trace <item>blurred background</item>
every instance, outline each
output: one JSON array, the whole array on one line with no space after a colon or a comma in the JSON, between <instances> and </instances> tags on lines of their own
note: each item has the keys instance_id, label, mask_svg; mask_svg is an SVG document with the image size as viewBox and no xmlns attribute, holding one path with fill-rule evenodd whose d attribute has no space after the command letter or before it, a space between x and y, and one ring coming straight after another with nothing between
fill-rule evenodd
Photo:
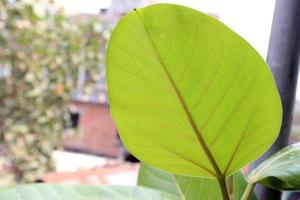
<instances>
[{"instance_id":1,"label":"blurred background","mask_svg":"<svg viewBox=\"0 0 300 200\"><path fill-rule=\"evenodd\" d=\"M123 15L134 8L140 7L159 2L182 4L207 13L221 20L251 43L265 59L266 56L270 34L275 1L247 0L243 1L235 0L172 0L51 0L0 0L0 186L9 185L18 182L82 183L126 184L135 185L139 164L123 147L118 137L116 128L111 118L106 90L105 71L105 52L111 32L118 21ZM297 97L292 130L291 143L300 140L300 89L297 89Z\"/></svg>"}]
</instances>

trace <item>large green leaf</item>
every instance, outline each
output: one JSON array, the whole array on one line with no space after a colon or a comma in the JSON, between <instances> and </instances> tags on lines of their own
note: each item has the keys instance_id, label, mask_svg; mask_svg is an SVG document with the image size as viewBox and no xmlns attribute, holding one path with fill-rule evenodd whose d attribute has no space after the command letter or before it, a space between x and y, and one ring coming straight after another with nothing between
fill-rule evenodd
<instances>
[{"instance_id":1,"label":"large green leaf","mask_svg":"<svg viewBox=\"0 0 300 200\"><path fill-rule=\"evenodd\" d=\"M98 199L105 200L149 200L155 199L162 200L179 200L179 198L174 195L167 193L163 191L140 187L114 186L107 186L85 185L60 185L38 184L31 185L19 185L14 187L2 188L0 190L0 199L3 200L100 200Z\"/></svg>"},{"instance_id":2,"label":"large green leaf","mask_svg":"<svg viewBox=\"0 0 300 200\"><path fill-rule=\"evenodd\" d=\"M133 11L121 19L111 36L107 54L107 71L108 91L112 114L122 139L127 148L138 158L146 163L177 174L212 177L232 174L243 166L255 159L270 147L277 136L280 127L282 111L280 99L271 74L265 62L251 46L244 40L219 21L205 14L183 6L164 4L158 4Z\"/></svg>"},{"instance_id":3,"label":"large green leaf","mask_svg":"<svg viewBox=\"0 0 300 200\"><path fill-rule=\"evenodd\" d=\"M145 164L141 164L138 179L138 185L162 190L172 194L176 195L182 199L189 200L203 200L201 199L210 200L215 200L222 199L221 190L220 192L219 186L216 180L212 179L197 177L192 177L177 175L155 168ZM238 172L233 175L232 198L234 200L240 200L245 189L247 184L242 173ZM256 199L252 193L250 200L254 200Z\"/></svg>"},{"instance_id":4,"label":"large green leaf","mask_svg":"<svg viewBox=\"0 0 300 200\"><path fill-rule=\"evenodd\" d=\"M296 143L298 144L291 145L287 147L275 154L271 157L262 163L249 174L249 182L253 183L253 184L258 182L268 187L279 190L300 190L300 143Z\"/></svg>"}]
</instances>

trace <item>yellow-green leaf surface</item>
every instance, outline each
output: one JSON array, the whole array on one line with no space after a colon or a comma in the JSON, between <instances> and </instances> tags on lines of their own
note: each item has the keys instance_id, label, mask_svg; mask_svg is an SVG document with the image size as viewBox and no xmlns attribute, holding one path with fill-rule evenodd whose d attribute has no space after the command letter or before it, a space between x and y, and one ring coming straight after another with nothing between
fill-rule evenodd
<instances>
[{"instance_id":1,"label":"yellow-green leaf surface","mask_svg":"<svg viewBox=\"0 0 300 200\"><path fill-rule=\"evenodd\" d=\"M61 185L39 184L30 184L28 185L18 185L13 187L3 188L0 189L0 199L3 200L155 200L180 200L176 196L165 192L164 191L141 187L118 186L90 185Z\"/></svg>"},{"instance_id":2,"label":"yellow-green leaf surface","mask_svg":"<svg viewBox=\"0 0 300 200\"><path fill-rule=\"evenodd\" d=\"M148 165L142 163L140 167L138 179L138 185L145 187L162 190L171 194L175 195L179 198L183 200L199 200L203 199L208 200L222 200L222 195L217 182L215 179L198 177L192 177L177 175L163 171Z\"/></svg>"},{"instance_id":3,"label":"yellow-green leaf surface","mask_svg":"<svg viewBox=\"0 0 300 200\"><path fill-rule=\"evenodd\" d=\"M202 13L186 7L168 4L159 4L132 11L122 18L113 32L109 44L107 55L107 71L108 91L112 114L122 139L127 148L138 158L146 163L171 172L178 174L212 177L231 174L255 159L270 147L277 136L281 122L282 111L280 98L271 73L263 59L247 42L222 23L215 19Z\"/></svg>"},{"instance_id":4,"label":"yellow-green leaf surface","mask_svg":"<svg viewBox=\"0 0 300 200\"><path fill-rule=\"evenodd\" d=\"M187 176L175 175L148 165L142 163L140 167L138 179L138 185L141 186L162 190L168 193L175 195L184 200L221 200L222 198L221 192L218 184L216 180L214 179L199 177L191 177ZM242 173L238 172L233 175L232 180L232 187L230 191L232 200L240 200L245 189L247 185L247 183ZM256 200L253 192L248 200Z\"/></svg>"}]
</instances>

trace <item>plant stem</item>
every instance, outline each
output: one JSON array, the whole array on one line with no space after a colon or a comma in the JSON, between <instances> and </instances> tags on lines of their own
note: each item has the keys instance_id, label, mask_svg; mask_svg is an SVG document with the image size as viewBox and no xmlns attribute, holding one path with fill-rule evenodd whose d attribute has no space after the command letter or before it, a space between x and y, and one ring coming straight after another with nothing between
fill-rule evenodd
<instances>
[{"instance_id":1,"label":"plant stem","mask_svg":"<svg viewBox=\"0 0 300 200\"><path fill-rule=\"evenodd\" d=\"M225 176L222 176L217 178L222 194L223 200L230 200L230 196L228 192L227 187Z\"/></svg>"},{"instance_id":2,"label":"plant stem","mask_svg":"<svg viewBox=\"0 0 300 200\"><path fill-rule=\"evenodd\" d=\"M226 181L227 189L230 196L232 199L233 189L234 191L233 186L233 175L232 175L228 177L227 176Z\"/></svg>"},{"instance_id":3,"label":"plant stem","mask_svg":"<svg viewBox=\"0 0 300 200\"><path fill-rule=\"evenodd\" d=\"M255 183L251 183L249 182L245 190L241 199L242 200L248 200L255 185Z\"/></svg>"}]
</instances>

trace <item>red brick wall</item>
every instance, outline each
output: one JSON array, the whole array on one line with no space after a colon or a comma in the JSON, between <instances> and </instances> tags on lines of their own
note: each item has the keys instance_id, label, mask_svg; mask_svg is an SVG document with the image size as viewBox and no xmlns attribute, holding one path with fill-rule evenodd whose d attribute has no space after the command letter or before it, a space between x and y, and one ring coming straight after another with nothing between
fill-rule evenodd
<instances>
[{"instance_id":1,"label":"red brick wall","mask_svg":"<svg viewBox=\"0 0 300 200\"><path fill-rule=\"evenodd\" d=\"M77 151L104 155L112 157L116 157L119 152L119 145L116 134L116 128L110 114L109 107L107 104L100 104L88 103L75 101L71 103L76 106L80 114L79 127L80 135L75 137L73 136L65 136L63 140L63 146L67 149L75 150Z\"/></svg>"}]
</instances>

